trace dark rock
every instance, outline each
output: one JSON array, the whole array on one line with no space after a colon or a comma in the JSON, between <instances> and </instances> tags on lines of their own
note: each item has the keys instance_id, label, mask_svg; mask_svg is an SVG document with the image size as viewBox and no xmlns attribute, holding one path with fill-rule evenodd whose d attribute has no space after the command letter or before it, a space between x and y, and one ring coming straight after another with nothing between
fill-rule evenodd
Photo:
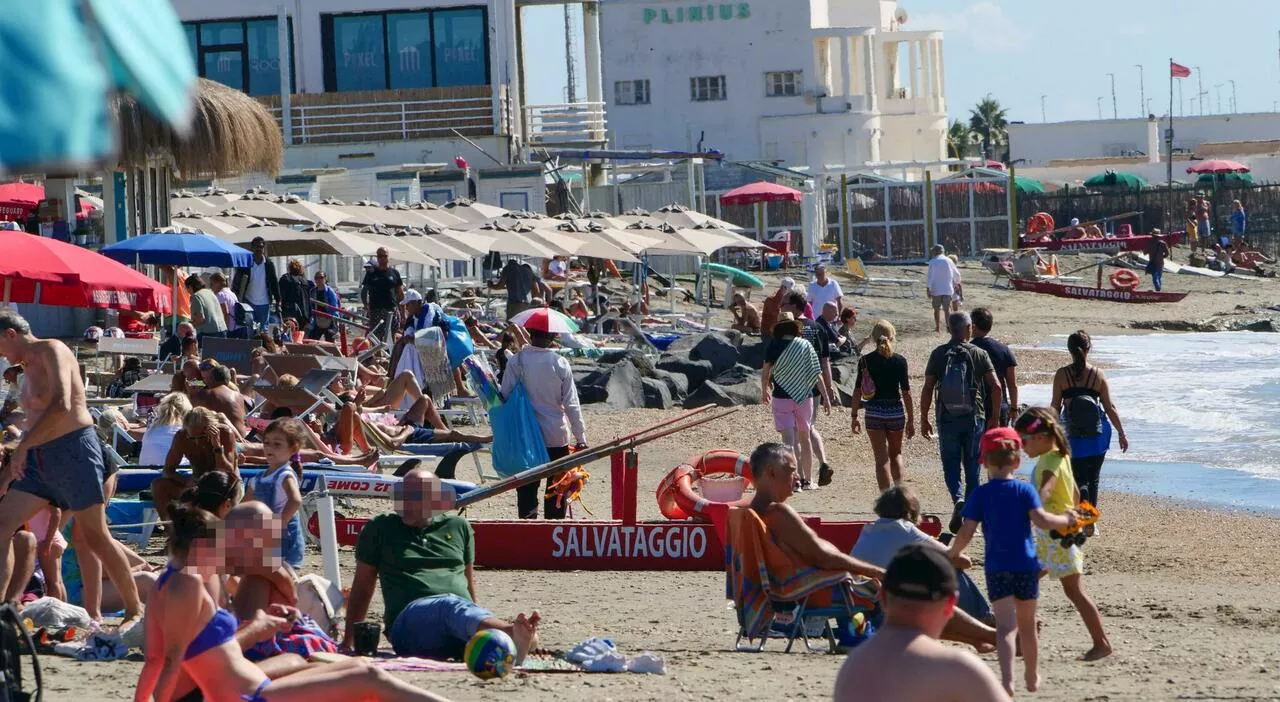
<instances>
[{"instance_id":1,"label":"dark rock","mask_svg":"<svg viewBox=\"0 0 1280 702\"><path fill-rule=\"evenodd\" d=\"M606 395L604 402L613 409L629 409L645 407L645 395L642 372L629 358L612 365L608 381L605 387Z\"/></svg>"},{"instance_id":2,"label":"dark rock","mask_svg":"<svg viewBox=\"0 0 1280 702\"><path fill-rule=\"evenodd\" d=\"M767 341L760 341L756 343L745 344L738 348L738 362L756 370L761 370L763 367L767 345Z\"/></svg>"},{"instance_id":3,"label":"dark rock","mask_svg":"<svg viewBox=\"0 0 1280 702\"><path fill-rule=\"evenodd\" d=\"M754 382L746 382L730 385L722 385L715 383L726 396L737 406L761 405L760 388L758 375Z\"/></svg>"},{"instance_id":4,"label":"dark rock","mask_svg":"<svg viewBox=\"0 0 1280 702\"><path fill-rule=\"evenodd\" d=\"M574 378L580 404L592 404L604 402L607 397L606 387L612 370L597 369L592 371L580 373L574 372Z\"/></svg>"},{"instance_id":5,"label":"dark rock","mask_svg":"<svg viewBox=\"0 0 1280 702\"><path fill-rule=\"evenodd\" d=\"M735 365L738 360L738 349L727 336L716 333L702 335L701 339L691 350L689 356L691 360L699 361L699 360L711 362L713 375L719 375Z\"/></svg>"},{"instance_id":6,"label":"dark rock","mask_svg":"<svg viewBox=\"0 0 1280 702\"><path fill-rule=\"evenodd\" d=\"M713 367L709 361L700 361L674 356L664 355L656 367L662 370L686 376L687 380L687 388L691 390L699 386L713 376Z\"/></svg>"},{"instance_id":7,"label":"dark rock","mask_svg":"<svg viewBox=\"0 0 1280 702\"><path fill-rule=\"evenodd\" d=\"M644 408L649 409L670 409L674 404L671 392L667 384L661 380L654 378L641 378L644 398Z\"/></svg>"},{"instance_id":8,"label":"dark rock","mask_svg":"<svg viewBox=\"0 0 1280 702\"><path fill-rule=\"evenodd\" d=\"M849 356L840 359L831 361L832 380L836 383L846 382L857 376L858 358L853 356Z\"/></svg>"},{"instance_id":9,"label":"dark rock","mask_svg":"<svg viewBox=\"0 0 1280 702\"><path fill-rule=\"evenodd\" d=\"M730 386L745 383L752 383L759 389L761 373L745 365L738 364L713 378L717 384L723 386Z\"/></svg>"},{"instance_id":10,"label":"dark rock","mask_svg":"<svg viewBox=\"0 0 1280 702\"><path fill-rule=\"evenodd\" d=\"M695 390L691 392L684 402L683 407L688 410L708 405L714 405L722 407L729 407L736 406L734 399L720 386L713 382L705 382Z\"/></svg>"},{"instance_id":11,"label":"dark rock","mask_svg":"<svg viewBox=\"0 0 1280 702\"><path fill-rule=\"evenodd\" d=\"M683 401L688 394L689 382L687 376L659 369L655 369L651 374L651 377L661 381L667 385L671 398L676 401Z\"/></svg>"}]
</instances>

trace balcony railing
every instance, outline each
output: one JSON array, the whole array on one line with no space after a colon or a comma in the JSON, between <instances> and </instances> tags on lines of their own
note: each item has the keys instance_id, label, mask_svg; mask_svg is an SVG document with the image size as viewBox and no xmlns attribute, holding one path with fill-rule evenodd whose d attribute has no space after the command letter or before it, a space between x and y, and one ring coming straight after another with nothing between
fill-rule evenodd
<instances>
[{"instance_id":1,"label":"balcony railing","mask_svg":"<svg viewBox=\"0 0 1280 702\"><path fill-rule=\"evenodd\" d=\"M454 130L466 136L485 136L495 134L495 105L488 86L451 90L452 94L442 94L441 90L383 91L291 96L292 142L296 144L322 144L409 140L454 137ZM282 123L279 98L266 98L268 106L278 123Z\"/></svg>"},{"instance_id":2,"label":"balcony railing","mask_svg":"<svg viewBox=\"0 0 1280 702\"><path fill-rule=\"evenodd\" d=\"M589 144L602 144L606 142L606 119L604 102L584 103L527 106L524 110L526 140L529 145Z\"/></svg>"}]
</instances>

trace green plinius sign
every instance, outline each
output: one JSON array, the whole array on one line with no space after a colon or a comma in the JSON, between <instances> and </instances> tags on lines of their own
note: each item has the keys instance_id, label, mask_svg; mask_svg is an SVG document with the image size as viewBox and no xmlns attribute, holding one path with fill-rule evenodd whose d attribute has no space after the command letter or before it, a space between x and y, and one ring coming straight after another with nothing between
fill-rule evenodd
<instances>
[{"instance_id":1,"label":"green plinius sign","mask_svg":"<svg viewBox=\"0 0 1280 702\"><path fill-rule=\"evenodd\" d=\"M646 25L657 22L663 24L699 23L750 18L750 3L741 2L739 3L726 3L687 5L671 7L646 7L643 11L643 20Z\"/></svg>"}]
</instances>

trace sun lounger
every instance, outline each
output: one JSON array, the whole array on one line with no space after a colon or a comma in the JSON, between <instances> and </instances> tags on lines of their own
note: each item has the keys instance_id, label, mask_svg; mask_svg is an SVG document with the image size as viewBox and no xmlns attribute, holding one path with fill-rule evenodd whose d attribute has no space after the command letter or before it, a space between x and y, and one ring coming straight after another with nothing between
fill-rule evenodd
<instances>
[{"instance_id":1,"label":"sun lounger","mask_svg":"<svg viewBox=\"0 0 1280 702\"><path fill-rule=\"evenodd\" d=\"M903 297L919 297L916 287L921 281L912 279L873 277L869 276L860 258L856 257L848 257L846 261L847 276L853 279L855 286L849 293L864 295L868 293L871 285L897 285L899 290Z\"/></svg>"},{"instance_id":2,"label":"sun lounger","mask_svg":"<svg viewBox=\"0 0 1280 702\"><path fill-rule=\"evenodd\" d=\"M738 621L738 631L734 646L737 651L761 651L769 638L782 638L787 641L786 652L790 651L796 639L801 639L807 650L811 650L807 623L820 618L823 622L822 635L826 637L830 651L834 653L837 643L831 619L848 623L858 615L869 616L875 609L874 590L868 581L857 581L847 572L822 570L797 564L794 557L782 551L769 537L764 521L750 508L729 508L726 535L726 594L733 602Z\"/></svg>"}]
</instances>

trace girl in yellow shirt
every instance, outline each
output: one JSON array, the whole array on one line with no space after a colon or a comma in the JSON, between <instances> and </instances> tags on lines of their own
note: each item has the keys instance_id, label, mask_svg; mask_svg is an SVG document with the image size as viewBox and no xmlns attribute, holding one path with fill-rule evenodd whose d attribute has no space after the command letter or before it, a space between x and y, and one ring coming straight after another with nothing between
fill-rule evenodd
<instances>
[{"instance_id":1,"label":"girl in yellow shirt","mask_svg":"<svg viewBox=\"0 0 1280 702\"><path fill-rule=\"evenodd\" d=\"M1014 427L1023 442L1023 449L1030 457L1038 459L1033 475L1033 484L1038 489L1045 511L1054 514L1063 514L1076 506L1079 500L1079 490L1073 476L1069 454L1069 444L1064 431L1051 410L1038 407L1029 410L1016 420ZM1083 589L1083 553L1080 546L1075 545L1065 548L1045 530L1036 528L1037 555L1043 569L1041 575L1048 574L1061 582L1064 592L1080 614L1092 638L1093 647L1081 658L1086 661L1098 660L1111 654L1112 647L1104 631L1099 610Z\"/></svg>"}]
</instances>

